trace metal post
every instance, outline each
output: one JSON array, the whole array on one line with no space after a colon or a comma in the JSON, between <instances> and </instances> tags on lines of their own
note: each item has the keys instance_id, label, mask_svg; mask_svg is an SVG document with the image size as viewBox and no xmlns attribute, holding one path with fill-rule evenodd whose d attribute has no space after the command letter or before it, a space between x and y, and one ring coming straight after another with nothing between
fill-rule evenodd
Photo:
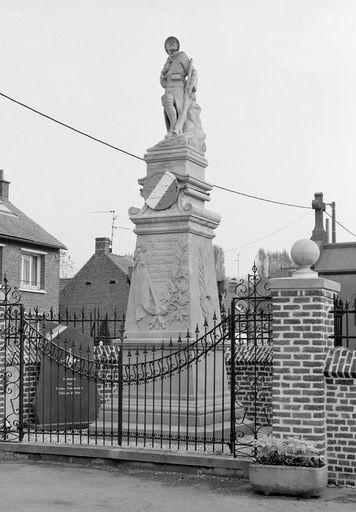
<instances>
[{"instance_id":1,"label":"metal post","mask_svg":"<svg viewBox=\"0 0 356 512\"><path fill-rule=\"evenodd\" d=\"M327 243L330 243L330 219L328 218L327 217L325 221L326 225L327 241Z\"/></svg>"},{"instance_id":2,"label":"metal post","mask_svg":"<svg viewBox=\"0 0 356 512\"><path fill-rule=\"evenodd\" d=\"M122 438L123 416L123 341L122 339L119 350L118 365L118 442L119 446L122 446Z\"/></svg>"},{"instance_id":3,"label":"metal post","mask_svg":"<svg viewBox=\"0 0 356 512\"><path fill-rule=\"evenodd\" d=\"M335 202L333 202L331 203L332 215L332 243L336 243L336 207Z\"/></svg>"},{"instance_id":4,"label":"metal post","mask_svg":"<svg viewBox=\"0 0 356 512\"><path fill-rule=\"evenodd\" d=\"M231 398L230 417L230 438L231 452L233 457L236 457L236 452L235 439L236 435L235 431L236 427L235 411L236 397L236 370L235 366L236 362L235 330L235 308L236 298L233 298L231 303L230 332L230 354L231 352L230 361L231 366L230 379L230 394Z\"/></svg>"},{"instance_id":5,"label":"metal post","mask_svg":"<svg viewBox=\"0 0 356 512\"><path fill-rule=\"evenodd\" d=\"M19 436L19 442L23 441L24 433L23 410L23 405L24 401L23 398L24 362L24 309L23 305L20 305L20 314L19 337L19 390L19 422L18 426Z\"/></svg>"},{"instance_id":6,"label":"metal post","mask_svg":"<svg viewBox=\"0 0 356 512\"><path fill-rule=\"evenodd\" d=\"M341 347L342 345L342 327L344 311L344 305L342 299L339 298L335 296L334 299L333 309L334 311L334 346L337 347Z\"/></svg>"}]
</instances>

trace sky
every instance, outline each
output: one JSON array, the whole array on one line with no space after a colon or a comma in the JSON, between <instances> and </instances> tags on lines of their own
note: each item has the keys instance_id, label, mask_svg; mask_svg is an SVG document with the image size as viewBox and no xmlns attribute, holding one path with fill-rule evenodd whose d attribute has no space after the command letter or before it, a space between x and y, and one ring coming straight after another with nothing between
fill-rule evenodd
<instances>
[{"instance_id":1,"label":"sky","mask_svg":"<svg viewBox=\"0 0 356 512\"><path fill-rule=\"evenodd\" d=\"M183 0L175 3L159 0L0 0L0 92L103 140L140 156L164 137L165 129L160 98L163 92L158 77L165 61L164 41L170 35L176 36L189 57L193 58L199 81L197 100L202 109L201 119L207 136L207 182L249 194L309 207L315 192L323 192L326 203L335 201L337 220L356 233L355 185L356 161L356 2L352 0ZM137 181L147 173L145 163L80 136L0 97L0 165L10 183L10 198L14 204L65 244L78 270L94 252L94 237L110 236L111 218L110 213L96 214L92 211L116 209L118 225L132 230L116 229L112 252L119 254L133 253L136 239L127 213L130 206L143 206ZM214 188L207 207L223 216L214 241L225 249L227 275L248 273L260 246L269 250L289 250L296 240L310 237L314 222L314 211L261 202ZM356 241L355 237L338 228L337 241Z\"/></svg>"}]
</instances>

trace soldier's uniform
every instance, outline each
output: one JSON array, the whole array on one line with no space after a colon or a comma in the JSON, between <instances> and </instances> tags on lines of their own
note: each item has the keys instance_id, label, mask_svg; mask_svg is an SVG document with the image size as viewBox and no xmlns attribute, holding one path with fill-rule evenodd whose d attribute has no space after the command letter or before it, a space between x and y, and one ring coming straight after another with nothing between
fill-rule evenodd
<instances>
[{"instance_id":1,"label":"soldier's uniform","mask_svg":"<svg viewBox=\"0 0 356 512\"><path fill-rule=\"evenodd\" d=\"M169 56L164 66L160 76L160 83L165 89L165 93L162 97L162 104L165 110L165 119L168 131L172 132L183 105L183 98L186 85L186 78L188 74L189 66L189 57L183 52L181 51ZM192 67L191 80L192 87L193 94L197 87L197 75L195 69Z\"/></svg>"}]
</instances>

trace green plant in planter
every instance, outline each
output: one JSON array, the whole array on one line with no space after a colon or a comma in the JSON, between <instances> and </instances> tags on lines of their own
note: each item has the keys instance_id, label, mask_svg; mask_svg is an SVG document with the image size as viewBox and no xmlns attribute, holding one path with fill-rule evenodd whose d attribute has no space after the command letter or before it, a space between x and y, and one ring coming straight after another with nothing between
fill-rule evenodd
<instances>
[{"instance_id":1,"label":"green plant in planter","mask_svg":"<svg viewBox=\"0 0 356 512\"><path fill-rule=\"evenodd\" d=\"M323 467L325 464L324 458L320 456L318 451L312 442L303 440L298 437L291 437L284 439L280 439L270 436L260 440L256 441L255 444L256 451L255 462L260 464L271 465L301 466L306 467Z\"/></svg>"},{"instance_id":2,"label":"green plant in planter","mask_svg":"<svg viewBox=\"0 0 356 512\"><path fill-rule=\"evenodd\" d=\"M298 437L283 439L279 439L271 436L255 442L256 455L254 462L250 465L249 476L252 487L256 492L266 494L279 494L304 497L314 497L319 496L326 485L328 476L327 467L324 460L312 442L302 440Z\"/></svg>"}]
</instances>

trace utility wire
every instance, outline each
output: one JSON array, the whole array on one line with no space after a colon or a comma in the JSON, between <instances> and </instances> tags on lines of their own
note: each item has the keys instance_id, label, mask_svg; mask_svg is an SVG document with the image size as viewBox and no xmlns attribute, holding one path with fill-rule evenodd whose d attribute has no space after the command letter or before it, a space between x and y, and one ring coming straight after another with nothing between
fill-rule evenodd
<instances>
[{"instance_id":1,"label":"utility wire","mask_svg":"<svg viewBox=\"0 0 356 512\"><path fill-rule=\"evenodd\" d=\"M116 150L141 161L145 161L143 158L111 144L74 127L42 112L1 92L0 91L0 96L9 100L14 103L27 109L43 117L75 132L99 143ZM256 196L244 193L231 189L214 184L211 185L216 188L246 197L265 202L290 207L306 209L311 210L312 208L307 206L299 205L283 202L277 201Z\"/></svg>"},{"instance_id":2,"label":"utility wire","mask_svg":"<svg viewBox=\"0 0 356 512\"><path fill-rule=\"evenodd\" d=\"M337 224L347 232L353 236L356 237L356 234L351 231L335 219L335 223ZM331 219L333 218L331 214L328 213L330 212L325 211L325 212Z\"/></svg>"},{"instance_id":3,"label":"utility wire","mask_svg":"<svg viewBox=\"0 0 356 512\"><path fill-rule=\"evenodd\" d=\"M264 198L257 196L251 195L244 193L240 192L227 188L213 184L214 187L219 189L233 193L250 198L270 203L286 206L305 209L312 210L312 208L307 206L288 203L273 200Z\"/></svg>"},{"instance_id":4,"label":"utility wire","mask_svg":"<svg viewBox=\"0 0 356 512\"><path fill-rule=\"evenodd\" d=\"M127 155L140 160L144 162L144 159L134 154L120 148L102 140L87 133L81 130L75 128L50 116L19 101L0 92L0 96L1 96L29 110L39 115L56 123L77 133L97 142L111 148L121 152Z\"/></svg>"},{"instance_id":5,"label":"utility wire","mask_svg":"<svg viewBox=\"0 0 356 512\"><path fill-rule=\"evenodd\" d=\"M257 242L261 241L275 234L297 222L311 213L312 212L308 211L291 222L270 233L252 241L234 248L232 249L225 250L225 253L231 252L236 250L241 249L250 245L252 245Z\"/></svg>"}]
</instances>

